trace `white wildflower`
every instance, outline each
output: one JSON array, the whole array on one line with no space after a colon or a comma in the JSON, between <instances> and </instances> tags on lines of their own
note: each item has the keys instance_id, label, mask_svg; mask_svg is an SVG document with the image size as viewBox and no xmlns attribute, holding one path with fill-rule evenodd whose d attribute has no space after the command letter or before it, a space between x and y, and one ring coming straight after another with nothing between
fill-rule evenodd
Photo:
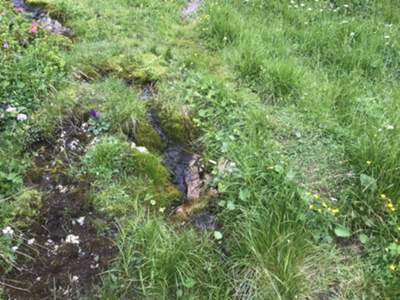
<instances>
[{"instance_id":1,"label":"white wildflower","mask_svg":"<svg viewBox=\"0 0 400 300\"><path fill-rule=\"evenodd\" d=\"M70 234L66 237L65 242L68 243L75 244L79 244L80 240L79 242L79 236L73 235L74 234Z\"/></svg>"},{"instance_id":2,"label":"white wildflower","mask_svg":"<svg viewBox=\"0 0 400 300\"><path fill-rule=\"evenodd\" d=\"M79 277L75 275L73 276L71 281L73 282L77 282L79 279Z\"/></svg>"},{"instance_id":3,"label":"white wildflower","mask_svg":"<svg viewBox=\"0 0 400 300\"><path fill-rule=\"evenodd\" d=\"M85 216L83 216L79 218L75 221L81 226L83 226L85 221Z\"/></svg>"},{"instance_id":4,"label":"white wildflower","mask_svg":"<svg viewBox=\"0 0 400 300\"><path fill-rule=\"evenodd\" d=\"M56 186L57 190L59 190L60 193L66 193L68 191L68 187L67 186L63 186L60 184Z\"/></svg>"},{"instance_id":5,"label":"white wildflower","mask_svg":"<svg viewBox=\"0 0 400 300\"><path fill-rule=\"evenodd\" d=\"M77 147L79 143L79 140L75 139L69 144L69 146L71 150L75 150Z\"/></svg>"},{"instance_id":6,"label":"white wildflower","mask_svg":"<svg viewBox=\"0 0 400 300\"><path fill-rule=\"evenodd\" d=\"M27 241L28 245L32 245L35 241L35 239L33 238L31 239L30 239Z\"/></svg>"},{"instance_id":7,"label":"white wildflower","mask_svg":"<svg viewBox=\"0 0 400 300\"><path fill-rule=\"evenodd\" d=\"M81 128L84 132L85 131L87 130L89 126L88 127L88 123L84 122L86 123L82 123Z\"/></svg>"},{"instance_id":8,"label":"white wildflower","mask_svg":"<svg viewBox=\"0 0 400 300\"><path fill-rule=\"evenodd\" d=\"M18 246L14 246L11 248L13 252L16 252L18 250Z\"/></svg>"},{"instance_id":9,"label":"white wildflower","mask_svg":"<svg viewBox=\"0 0 400 300\"><path fill-rule=\"evenodd\" d=\"M8 235L12 236L14 234L14 230L9 226L8 226L6 227L2 230L2 231L4 235Z\"/></svg>"},{"instance_id":10,"label":"white wildflower","mask_svg":"<svg viewBox=\"0 0 400 300\"><path fill-rule=\"evenodd\" d=\"M389 124L384 127L388 130L393 130L394 128L394 126Z\"/></svg>"},{"instance_id":11,"label":"white wildflower","mask_svg":"<svg viewBox=\"0 0 400 300\"><path fill-rule=\"evenodd\" d=\"M24 114L20 113L21 114L18 114L16 118L17 118L18 121L26 121L28 117L26 116L28 115Z\"/></svg>"}]
</instances>

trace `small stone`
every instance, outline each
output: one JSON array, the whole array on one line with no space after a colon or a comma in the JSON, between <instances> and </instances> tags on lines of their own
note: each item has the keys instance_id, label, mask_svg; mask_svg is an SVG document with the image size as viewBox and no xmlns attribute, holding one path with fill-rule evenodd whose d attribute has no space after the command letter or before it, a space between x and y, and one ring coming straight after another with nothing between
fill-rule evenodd
<instances>
[{"instance_id":1,"label":"small stone","mask_svg":"<svg viewBox=\"0 0 400 300\"><path fill-rule=\"evenodd\" d=\"M136 150L140 152L141 153L149 153L149 152L146 147L140 146L135 148L137 149Z\"/></svg>"},{"instance_id":2,"label":"small stone","mask_svg":"<svg viewBox=\"0 0 400 300\"><path fill-rule=\"evenodd\" d=\"M4 110L8 113L15 113L16 112L16 108L11 106L9 106Z\"/></svg>"}]
</instances>

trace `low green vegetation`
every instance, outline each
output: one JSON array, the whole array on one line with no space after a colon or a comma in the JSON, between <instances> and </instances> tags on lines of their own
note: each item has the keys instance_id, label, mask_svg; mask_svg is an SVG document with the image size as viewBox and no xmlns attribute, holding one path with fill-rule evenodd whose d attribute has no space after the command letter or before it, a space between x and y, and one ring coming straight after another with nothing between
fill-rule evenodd
<instances>
[{"instance_id":1,"label":"low green vegetation","mask_svg":"<svg viewBox=\"0 0 400 300\"><path fill-rule=\"evenodd\" d=\"M399 170L400 110L399 70L400 64L400 8L394 0L370 1L321 1L205 0L196 14L184 19L179 13L186 1L90 0L52 0L37 4L75 32L72 40L39 29L36 33L30 32L30 21L3 1L0 6L0 167L0 276L17 267L13 248L21 242L17 234L26 230L41 208L41 194L24 183L23 179L37 150L35 144L54 141L59 120L76 117L82 119L92 110L97 116L86 121L93 138L78 161L70 166L70 175L90 180L89 202L118 226L115 241L117 254L112 265L102 273L92 295L96 299L398 299L400 295L400 174ZM162 128L172 141L201 152L206 171L211 175L210 185L218 190L218 195L210 204L220 227L214 231L196 231L190 225L177 222L171 215L180 195L171 182L169 171L162 162L163 142L146 118L146 111L154 111ZM142 100L142 86L152 86L152 92Z\"/></svg>"}]
</instances>

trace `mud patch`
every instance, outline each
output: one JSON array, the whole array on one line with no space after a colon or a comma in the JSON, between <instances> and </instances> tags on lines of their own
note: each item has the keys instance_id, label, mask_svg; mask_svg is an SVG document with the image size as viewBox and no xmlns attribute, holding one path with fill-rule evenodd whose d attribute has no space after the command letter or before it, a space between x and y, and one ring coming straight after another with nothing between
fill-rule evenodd
<instances>
[{"instance_id":1,"label":"mud patch","mask_svg":"<svg viewBox=\"0 0 400 300\"><path fill-rule=\"evenodd\" d=\"M78 164L80 156L84 153L91 138L84 123L76 119L63 120L56 132L56 142L51 144L47 143L42 143L35 145L35 162L25 176L25 184L34 188L41 192L43 196L43 204L38 218L24 234L25 243L21 245L17 253L16 268L2 279L5 285L8 297L12 299L48 299L52 298L73 299L79 299L87 293L95 282L98 274L108 266L116 252L111 239L115 231L105 217L96 212L87 200L87 192L90 186L86 178L74 177L69 174L71 164Z\"/></svg>"}]
</instances>

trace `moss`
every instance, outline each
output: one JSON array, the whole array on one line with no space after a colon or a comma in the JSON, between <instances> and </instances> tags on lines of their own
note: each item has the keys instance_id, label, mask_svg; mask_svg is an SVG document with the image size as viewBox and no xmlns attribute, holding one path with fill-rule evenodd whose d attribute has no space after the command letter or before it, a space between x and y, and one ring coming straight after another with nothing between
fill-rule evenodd
<instances>
[{"instance_id":1,"label":"moss","mask_svg":"<svg viewBox=\"0 0 400 300\"><path fill-rule=\"evenodd\" d=\"M40 192L32 189L25 190L17 197L13 203L13 205L15 208L13 211L15 223L18 227L23 228L27 227L39 216L40 210L42 206L42 198Z\"/></svg>"},{"instance_id":2,"label":"moss","mask_svg":"<svg viewBox=\"0 0 400 300\"><path fill-rule=\"evenodd\" d=\"M189 144L192 139L193 131L193 126L191 121L189 117L183 113L180 114L174 110L170 109L164 108L159 107L157 110L157 114L161 127L170 139L176 143L181 144Z\"/></svg>"},{"instance_id":3,"label":"moss","mask_svg":"<svg viewBox=\"0 0 400 300\"><path fill-rule=\"evenodd\" d=\"M147 123L143 122L139 122L136 127L135 130L134 137L135 143L139 146L144 146L152 152L160 153L164 150L164 145L160 137L156 131L150 126Z\"/></svg>"},{"instance_id":4,"label":"moss","mask_svg":"<svg viewBox=\"0 0 400 300\"><path fill-rule=\"evenodd\" d=\"M134 156L135 166L136 171L135 172L137 176L144 176L152 181L155 185L165 185L168 181L169 177L169 173L166 169L161 162L160 158L152 154L147 153L143 153L135 151L133 155Z\"/></svg>"},{"instance_id":5,"label":"moss","mask_svg":"<svg viewBox=\"0 0 400 300\"><path fill-rule=\"evenodd\" d=\"M50 7L51 7L51 5L48 1L36 0L25 0L26 4L37 7L40 7L46 9Z\"/></svg>"},{"instance_id":6,"label":"moss","mask_svg":"<svg viewBox=\"0 0 400 300\"><path fill-rule=\"evenodd\" d=\"M169 174L158 156L148 153L141 153L131 149L128 143L120 139L113 137L105 137L90 148L83 159L83 170L97 179L101 181L107 181L111 179L123 179L130 176L141 177L148 179L155 184L164 185L168 182Z\"/></svg>"},{"instance_id":7,"label":"moss","mask_svg":"<svg viewBox=\"0 0 400 300\"><path fill-rule=\"evenodd\" d=\"M150 209L154 208L157 212L161 208L165 208L171 205L171 203L180 197L180 194L173 185L168 182L161 185L160 184L156 184L147 178L129 177L122 182L115 183L94 194L93 201L94 204L99 211L107 213L107 215L114 217L130 216L134 214L139 210L143 209L143 206L147 206Z\"/></svg>"},{"instance_id":8,"label":"moss","mask_svg":"<svg viewBox=\"0 0 400 300\"><path fill-rule=\"evenodd\" d=\"M168 69L164 64L165 63L162 58L152 53L143 53L140 58L140 61L144 68L147 72L149 74L150 80L157 80L164 76L167 73Z\"/></svg>"},{"instance_id":9,"label":"moss","mask_svg":"<svg viewBox=\"0 0 400 300\"><path fill-rule=\"evenodd\" d=\"M136 84L142 84L151 81L151 77L149 73L144 69L140 67L136 64L128 64L128 65L124 67L123 73L121 73L121 77Z\"/></svg>"},{"instance_id":10,"label":"moss","mask_svg":"<svg viewBox=\"0 0 400 300\"><path fill-rule=\"evenodd\" d=\"M167 207L171 205L173 201L179 199L181 195L179 191L177 190L175 186L170 183L167 183L162 189L158 191L156 203L157 208L158 207Z\"/></svg>"}]
</instances>

